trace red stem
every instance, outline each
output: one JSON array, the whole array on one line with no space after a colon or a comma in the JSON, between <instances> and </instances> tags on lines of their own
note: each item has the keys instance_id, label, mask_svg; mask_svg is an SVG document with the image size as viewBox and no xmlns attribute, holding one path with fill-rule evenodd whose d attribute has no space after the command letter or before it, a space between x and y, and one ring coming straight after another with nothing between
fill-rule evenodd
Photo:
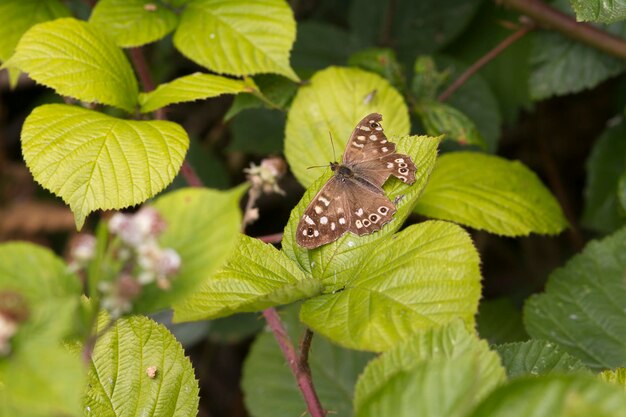
<instances>
[{"instance_id":1,"label":"red stem","mask_svg":"<svg viewBox=\"0 0 626 417\"><path fill-rule=\"evenodd\" d=\"M289 365L303 396L309 412L312 417L324 417L326 413L323 409L320 403L314 388L308 363L299 360L295 349L280 318L275 308L268 308L262 312L278 343ZM307 350L302 352L301 359L308 360L308 350L311 340L312 334L308 328L303 341L303 347Z\"/></svg>"}]
</instances>

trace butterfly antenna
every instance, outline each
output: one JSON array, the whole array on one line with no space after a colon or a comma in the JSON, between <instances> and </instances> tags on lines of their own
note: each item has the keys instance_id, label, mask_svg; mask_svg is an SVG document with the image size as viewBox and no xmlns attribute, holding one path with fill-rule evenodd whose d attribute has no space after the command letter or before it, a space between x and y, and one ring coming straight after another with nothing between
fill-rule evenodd
<instances>
[{"instance_id":1,"label":"butterfly antenna","mask_svg":"<svg viewBox=\"0 0 626 417\"><path fill-rule=\"evenodd\" d=\"M333 161L337 161L334 145L334 143L331 131L329 131L329 135L332 149L333 153Z\"/></svg>"},{"instance_id":2,"label":"butterfly antenna","mask_svg":"<svg viewBox=\"0 0 626 417\"><path fill-rule=\"evenodd\" d=\"M327 165L322 165L318 166L310 166L305 169L320 168L326 168L329 166Z\"/></svg>"}]
</instances>

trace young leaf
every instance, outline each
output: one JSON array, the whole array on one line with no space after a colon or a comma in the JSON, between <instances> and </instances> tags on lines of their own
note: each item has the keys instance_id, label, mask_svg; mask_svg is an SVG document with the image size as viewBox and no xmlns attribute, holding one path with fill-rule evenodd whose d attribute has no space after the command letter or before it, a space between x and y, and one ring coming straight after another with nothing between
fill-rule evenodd
<instances>
[{"instance_id":1,"label":"young leaf","mask_svg":"<svg viewBox=\"0 0 626 417\"><path fill-rule=\"evenodd\" d=\"M272 246L255 239L241 234L234 253L223 267L205 280L192 296L175 306L174 322L223 317L239 312L253 312L277 305L288 304L321 292L320 283L304 274L293 261Z\"/></svg>"},{"instance_id":2,"label":"young leaf","mask_svg":"<svg viewBox=\"0 0 626 417\"><path fill-rule=\"evenodd\" d=\"M202 188L187 188L168 193L154 201L154 206L165 220L167 228L159 238L160 247L174 249L181 258L181 267L179 273L173 278L171 289L164 291L155 286L144 286L141 298L135 302L135 312L153 311L165 308L197 289L201 282L211 276L224 262L232 252L238 236L241 220L239 201L246 189L245 185L226 192Z\"/></svg>"},{"instance_id":3,"label":"young leaf","mask_svg":"<svg viewBox=\"0 0 626 417\"><path fill-rule=\"evenodd\" d=\"M265 332L257 337L253 344L244 364L242 381L241 385L244 393L244 400L249 411L255 417L298 416L307 408L298 387L273 334ZM335 416L340 417L352 416L352 403L354 386L357 378L373 355L363 352L356 352L341 348L316 334L313 338L309 356L309 361L313 382L321 404ZM281 311L281 316L292 340L297 341L305 328L299 322L296 308L290 307Z\"/></svg>"},{"instance_id":4,"label":"young leaf","mask_svg":"<svg viewBox=\"0 0 626 417\"><path fill-rule=\"evenodd\" d=\"M243 92L251 92L254 87L242 80L236 80L216 75L199 73L200 72L181 77L171 82L159 85L155 90L148 93L140 93L139 98L139 103L141 106L141 112L150 112L171 104L215 97L224 94L237 94Z\"/></svg>"},{"instance_id":5,"label":"young leaf","mask_svg":"<svg viewBox=\"0 0 626 417\"><path fill-rule=\"evenodd\" d=\"M79 357L71 354L60 345L73 330L81 287L78 277L68 272L67 265L47 249L28 243L0 243L0 307L2 311L4 331L9 329L10 322L7 318L15 317L16 333L7 341L3 335L2 348L9 347L0 357L0 414L10 416L26 416L81 415L80 401L83 384L83 368ZM22 318L18 319L19 314L11 313L11 309L22 311ZM7 302L10 296L13 303Z\"/></svg>"},{"instance_id":6,"label":"young leaf","mask_svg":"<svg viewBox=\"0 0 626 417\"><path fill-rule=\"evenodd\" d=\"M601 241L594 241L588 244L581 254L575 256L562 268L556 270L549 278L544 294L536 295L527 300L524 310L524 321L528 332L532 337L545 339L554 342L570 353L582 359L589 368L596 369L622 367L626 366L626 340L623 336L626 332L626 320L624 274L626 267L626 227Z\"/></svg>"},{"instance_id":7,"label":"young leaf","mask_svg":"<svg viewBox=\"0 0 626 417\"><path fill-rule=\"evenodd\" d=\"M301 311L301 320L311 328L343 346L360 350L385 351L418 330L423 330L447 323L460 317L469 325L473 326L481 290L480 281L479 258L468 234L462 229L454 224L438 221L431 221L411 226L389 239L377 243L375 251L370 252L368 257L361 260L361 265L352 275L351 279L335 292L314 297L304 302Z\"/></svg>"},{"instance_id":8,"label":"young leaf","mask_svg":"<svg viewBox=\"0 0 626 417\"><path fill-rule=\"evenodd\" d=\"M329 177L328 173L323 176L308 190L291 214L289 221L285 229L282 244L283 251L292 259L296 260L305 271L313 272L313 276L324 283L326 291L334 291L343 287L344 283L353 277L354 273L359 269L372 252L377 250L380 243L399 229L412 210L413 206L427 183L437 155L437 148L441 138L435 138L423 136L403 137L397 143L397 152L410 155L417 167L415 183L409 186L396 179L390 179L384 189L389 199L396 202L397 211L390 222L377 232L365 236L359 237L349 232L334 242L311 251L298 246L295 241L295 233L297 225L310 201Z\"/></svg>"},{"instance_id":9,"label":"young leaf","mask_svg":"<svg viewBox=\"0 0 626 417\"><path fill-rule=\"evenodd\" d=\"M32 26L38 23L71 15L66 6L59 0L26 1L22 0L3 0L0 4L0 14L2 22L0 25L0 62L6 61L13 54L14 49L22 35Z\"/></svg>"},{"instance_id":10,"label":"young leaf","mask_svg":"<svg viewBox=\"0 0 626 417\"><path fill-rule=\"evenodd\" d=\"M109 416L156 415L178 417L197 415L199 390L192 366L182 347L174 337L166 328L143 316L132 316L128 318L118 320L112 328L99 338L92 355L92 365L89 374L89 382L84 401L87 416L91 415L100 417ZM101 319L100 328L107 324Z\"/></svg>"},{"instance_id":11,"label":"young leaf","mask_svg":"<svg viewBox=\"0 0 626 417\"><path fill-rule=\"evenodd\" d=\"M185 131L177 124L165 121L135 121L119 119L100 113L74 106L53 104L38 107L30 114L24 123L22 131L22 149L25 161L36 181L63 199L74 212L77 228L81 228L87 215L96 209L119 209L140 203L153 196L167 186L177 173L183 161L189 142Z\"/></svg>"},{"instance_id":12,"label":"young leaf","mask_svg":"<svg viewBox=\"0 0 626 417\"><path fill-rule=\"evenodd\" d=\"M208 0L196 0L187 5L182 14L180 23L174 36L174 44L183 54L193 61L215 72L236 75L251 75L261 73L278 73L295 81L299 80L289 64L289 53L295 39L295 22L291 8L284 0L244 0L234 1Z\"/></svg>"},{"instance_id":13,"label":"young leaf","mask_svg":"<svg viewBox=\"0 0 626 417\"><path fill-rule=\"evenodd\" d=\"M14 55L4 65L8 67L15 67L27 73L35 81L54 89L57 93L88 102L96 102L121 108L130 112L134 110L137 103L138 85L132 69L125 55L106 34L88 23L71 18L63 18L33 26L19 41Z\"/></svg>"},{"instance_id":14,"label":"young leaf","mask_svg":"<svg viewBox=\"0 0 626 417\"><path fill-rule=\"evenodd\" d=\"M428 101L422 101L416 108L416 112L423 124L426 131L429 135L445 134L447 139L455 141L463 145L475 145L486 150L487 146L485 140L477 129L474 123L464 114L455 108L443 103L433 100Z\"/></svg>"},{"instance_id":15,"label":"young leaf","mask_svg":"<svg viewBox=\"0 0 626 417\"><path fill-rule=\"evenodd\" d=\"M489 396L471 413L469 417L569 417L626 417L626 396L621 388L604 383L589 375L548 375L540 377L523 377L515 380L497 389Z\"/></svg>"},{"instance_id":16,"label":"young leaf","mask_svg":"<svg viewBox=\"0 0 626 417\"><path fill-rule=\"evenodd\" d=\"M615 370L608 370L604 371L599 374L600 379L607 382L618 385L623 387L626 392L626 368L619 368Z\"/></svg>"},{"instance_id":17,"label":"young leaf","mask_svg":"<svg viewBox=\"0 0 626 417\"><path fill-rule=\"evenodd\" d=\"M224 116L224 120L227 121L231 119L243 110L255 108L275 108L286 109L293 98L298 88L297 84L285 77L274 74L259 74L253 78L253 81L262 95L272 104L270 105L254 95L250 94L240 94L236 96L231 107ZM284 132L284 127L281 139L283 142Z\"/></svg>"},{"instance_id":18,"label":"young leaf","mask_svg":"<svg viewBox=\"0 0 626 417\"><path fill-rule=\"evenodd\" d=\"M620 176L626 173L626 131L626 124L623 120L619 125L607 128L596 142L587 163L587 182L585 188L585 205L582 220L585 226L598 231L609 233L626 224L626 214L620 206L618 193Z\"/></svg>"},{"instance_id":19,"label":"young leaf","mask_svg":"<svg viewBox=\"0 0 626 417\"><path fill-rule=\"evenodd\" d=\"M298 180L305 186L309 186L319 175L319 171L306 169L310 166L325 165L334 160L333 146L329 138L330 133L336 152L336 158L339 158L352 131L361 118L372 112L377 112L383 115L382 124L388 137L392 138L407 135L410 128L408 110L400 94L382 77L359 69L351 68L330 67L315 74L308 85L301 87L293 101L288 116L285 137L285 155L292 171ZM366 100L370 94L375 91L375 96L370 100Z\"/></svg>"},{"instance_id":20,"label":"young leaf","mask_svg":"<svg viewBox=\"0 0 626 417\"><path fill-rule=\"evenodd\" d=\"M354 401L357 416L366 415L371 402L381 401L382 396L389 392L388 386L399 375L416 372L425 375L424 364L430 361L447 359L452 360L461 357L475 357L474 378L468 378L468 381L478 382L476 386L470 388L456 384L445 386L427 387L425 383L422 387L433 391L422 391L417 398L411 397L414 404L424 403L425 408L419 413L416 409L413 415L427 416L432 415L428 410L428 406L439 407L443 405L438 401L430 401L428 395L435 392L438 398L442 395L457 395L476 402L486 395L497 385L505 380L505 372L496 353L489 350L487 343L470 334L462 321L454 321L447 325L434 328L426 332L416 333L370 363L360 377L357 383ZM440 415L450 415L446 412L441 411ZM464 379L461 375L457 375L459 381Z\"/></svg>"},{"instance_id":21,"label":"young leaf","mask_svg":"<svg viewBox=\"0 0 626 417\"><path fill-rule=\"evenodd\" d=\"M570 0L572 6L576 13L576 17L578 21L587 21L605 23L611 23L621 21L626 19L626 1L622 0L614 0L610 1L598 0Z\"/></svg>"},{"instance_id":22,"label":"young leaf","mask_svg":"<svg viewBox=\"0 0 626 417\"><path fill-rule=\"evenodd\" d=\"M503 365L506 369L509 377L513 378L525 375L560 374L582 371L587 369L579 359L572 356L563 351L553 343L540 340L528 340L530 341L505 344L493 347L501 356Z\"/></svg>"},{"instance_id":23,"label":"young leaf","mask_svg":"<svg viewBox=\"0 0 626 417\"><path fill-rule=\"evenodd\" d=\"M102 0L97 2L90 17L89 22L109 34L120 47L137 47L161 39L175 28L177 23L177 15L169 9L152 0Z\"/></svg>"},{"instance_id":24,"label":"young leaf","mask_svg":"<svg viewBox=\"0 0 626 417\"><path fill-rule=\"evenodd\" d=\"M378 74L387 80L396 88L403 91L406 82L402 68L397 61L396 55L393 49L385 48L371 48L358 51L351 55L348 61L349 65L362 68L363 69ZM374 94L372 100L376 99Z\"/></svg>"},{"instance_id":25,"label":"young leaf","mask_svg":"<svg viewBox=\"0 0 626 417\"><path fill-rule=\"evenodd\" d=\"M478 229L505 236L524 236L530 233L553 234L561 232L566 226L567 222L556 200L532 171L517 161L508 161L500 157L470 152L456 152L446 154L439 158L430 180L415 209L417 213L427 216L456 222Z\"/></svg>"}]
</instances>

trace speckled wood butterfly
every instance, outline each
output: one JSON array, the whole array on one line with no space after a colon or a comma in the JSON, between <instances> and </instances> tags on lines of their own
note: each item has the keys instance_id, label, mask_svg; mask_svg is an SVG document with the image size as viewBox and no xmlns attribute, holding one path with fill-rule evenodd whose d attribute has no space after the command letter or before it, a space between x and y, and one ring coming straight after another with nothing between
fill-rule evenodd
<instances>
[{"instance_id":1,"label":"speckled wood butterfly","mask_svg":"<svg viewBox=\"0 0 626 417\"><path fill-rule=\"evenodd\" d=\"M330 167L334 174L315 196L305 211L298 225L296 233L296 241L300 246L311 249L334 241L349 231L360 236L380 230L383 225L390 221L397 208L386 196L382 187L391 174L406 183L411 184L415 181L416 167L408 155L395 153L396 145L387 140L380 123L382 116L377 113L372 113L363 118L357 125L349 139L343 157L342 163L331 162Z\"/></svg>"}]
</instances>

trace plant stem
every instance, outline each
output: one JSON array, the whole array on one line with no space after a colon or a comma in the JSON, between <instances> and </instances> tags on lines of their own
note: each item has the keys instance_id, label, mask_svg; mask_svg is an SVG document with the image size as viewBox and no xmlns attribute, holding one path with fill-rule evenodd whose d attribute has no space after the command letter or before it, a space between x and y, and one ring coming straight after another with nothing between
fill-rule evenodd
<instances>
[{"instance_id":1,"label":"plant stem","mask_svg":"<svg viewBox=\"0 0 626 417\"><path fill-rule=\"evenodd\" d=\"M280 243L283 237L283 233L274 233L276 234L272 234L258 237L256 238L258 239L265 243Z\"/></svg>"},{"instance_id":2,"label":"plant stem","mask_svg":"<svg viewBox=\"0 0 626 417\"><path fill-rule=\"evenodd\" d=\"M495 0L498 2L510 7L527 16L537 23L546 28L558 31L566 36L600 50L608 54L622 59L626 59L626 41L605 31L597 28L589 24L576 22L575 19L567 15L539 0Z\"/></svg>"},{"instance_id":3,"label":"plant stem","mask_svg":"<svg viewBox=\"0 0 626 417\"><path fill-rule=\"evenodd\" d=\"M275 308L268 308L262 312L279 345L290 367L306 403L309 412L312 417L324 417L326 413L323 409L319 401L312 382L310 370L307 360L312 334L308 328L301 346L303 349L299 360L294 347L280 318Z\"/></svg>"},{"instance_id":4,"label":"plant stem","mask_svg":"<svg viewBox=\"0 0 626 417\"><path fill-rule=\"evenodd\" d=\"M528 33L534 27L530 25L525 25L512 34L510 35L479 59L466 70L438 96L438 101L442 102L446 100L473 75L481 68L496 57L512 44Z\"/></svg>"}]
</instances>

